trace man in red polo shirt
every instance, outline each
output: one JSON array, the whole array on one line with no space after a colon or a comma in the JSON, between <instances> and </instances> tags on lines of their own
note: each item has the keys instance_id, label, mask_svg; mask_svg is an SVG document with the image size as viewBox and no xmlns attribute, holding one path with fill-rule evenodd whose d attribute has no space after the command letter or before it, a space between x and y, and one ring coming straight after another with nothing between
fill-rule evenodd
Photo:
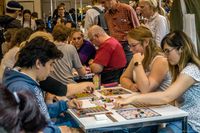
<instances>
[{"instance_id":1,"label":"man in red polo shirt","mask_svg":"<svg viewBox=\"0 0 200 133\"><path fill-rule=\"evenodd\" d=\"M90 67L92 72L101 74L101 81L103 84L108 83L114 82L118 82L121 75L125 66L126 66L126 57L123 49L120 43L114 38L109 36L100 26L95 25L88 29L88 37L90 40L98 49L95 56L94 60L90 60L89 63Z\"/></svg>"}]
</instances>

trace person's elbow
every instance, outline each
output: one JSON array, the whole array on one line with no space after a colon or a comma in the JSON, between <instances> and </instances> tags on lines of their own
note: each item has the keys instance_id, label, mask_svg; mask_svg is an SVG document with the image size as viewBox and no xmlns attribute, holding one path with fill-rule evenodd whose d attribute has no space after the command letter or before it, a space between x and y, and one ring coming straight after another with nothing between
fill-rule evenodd
<instances>
[{"instance_id":1,"label":"person's elbow","mask_svg":"<svg viewBox=\"0 0 200 133\"><path fill-rule=\"evenodd\" d=\"M163 93L162 97L161 95L161 100L162 104L168 104L175 100L172 96L169 95L164 92Z\"/></svg>"},{"instance_id":2,"label":"person's elbow","mask_svg":"<svg viewBox=\"0 0 200 133\"><path fill-rule=\"evenodd\" d=\"M91 71L94 73L101 73L103 70L103 66L99 65L100 64L92 63L94 64L90 65Z\"/></svg>"}]
</instances>

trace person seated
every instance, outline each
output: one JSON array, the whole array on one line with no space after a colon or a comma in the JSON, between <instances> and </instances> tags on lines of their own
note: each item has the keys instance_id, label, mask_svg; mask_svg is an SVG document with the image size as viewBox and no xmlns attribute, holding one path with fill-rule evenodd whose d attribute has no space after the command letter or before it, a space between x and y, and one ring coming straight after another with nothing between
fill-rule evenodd
<instances>
[{"instance_id":1,"label":"person seated","mask_svg":"<svg viewBox=\"0 0 200 133\"><path fill-rule=\"evenodd\" d=\"M55 79L57 79L64 84L75 83L75 82L73 79L73 69L75 69L78 73L78 75L83 76L86 74L86 70L85 69L82 65L75 47L66 43L71 30L65 26L60 24L61 25L56 25L53 30L52 34L54 38L54 41L58 49L61 50L64 55L64 56L61 60L57 60L54 65L54 69L56 70L49 75Z\"/></svg>"},{"instance_id":2,"label":"person seated","mask_svg":"<svg viewBox=\"0 0 200 133\"><path fill-rule=\"evenodd\" d=\"M0 132L3 133L14 133L25 132L34 133L38 132L43 130L42 129L46 127L47 123L45 116L41 113L37 104L35 101L34 96L28 91L24 91L24 90L17 92L12 92L10 91L1 84L0 85Z\"/></svg>"},{"instance_id":3,"label":"person seated","mask_svg":"<svg viewBox=\"0 0 200 133\"><path fill-rule=\"evenodd\" d=\"M12 45L12 41L15 35L18 30L18 28L12 28L10 29L9 29L3 33L4 35L5 42L3 42L1 46L2 54L5 55L9 50L10 48L11 50Z\"/></svg>"},{"instance_id":4,"label":"person seated","mask_svg":"<svg viewBox=\"0 0 200 133\"><path fill-rule=\"evenodd\" d=\"M173 31L165 36L161 42L161 46L168 60L169 64L170 72L172 76L172 83L167 89L163 91L153 92L145 94L131 96L125 99L126 98L117 99L115 103L115 107L120 107L127 104L137 104L149 106L152 105L160 105L167 104L181 97L181 98L185 99L180 103L179 107L186 112L188 112L188 119L187 132L194 133L200 132L200 111L199 113L200 105L200 60L198 56L195 52L195 48L194 48L191 40L184 32L180 31ZM177 133L182 133L182 121L178 121L176 122L171 122L166 125L166 127L160 130L159 133L166 133L170 132ZM142 67L140 65L136 67Z\"/></svg>"},{"instance_id":5,"label":"person seated","mask_svg":"<svg viewBox=\"0 0 200 133\"><path fill-rule=\"evenodd\" d=\"M151 32L147 27L143 26L140 26L128 32L127 38L128 40L129 46L131 50L134 54L132 59L130 63L125 71L120 78L120 83L123 87L128 89L132 91L138 91L142 93L146 93L158 90L163 90L167 88L170 85L171 81L171 77L169 73L168 63L167 59L161 49L156 43Z\"/></svg>"},{"instance_id":6,"label":"person seated","mask_svg":"<svg viewBox=\"0 0 200 133\"><path fill-rule=\"evenodd\" d=\"M114 82L118 82L121 75L125 66L126 66L126 59L125 54L121 45L115 38L109 36L100 26L97 25L91 26L88 31L88 37L90 40L98 49L96 54L94 60L90 60L89 64L92 72L97 74L101 74L101 81L103 84L108 83Z\"/></svg>"},{"instance_id":7,"label":"person seated","mask_svg":"<svg viewBox=\"0 0 200 133\"><path fill-rule=\"evenodd\" d=\"M62 118L66 121L60 121L61 117L60 114L65 112L69 108L80 108L82 103L81 102L74 99L73 99L69 101L59 101L53 104L46 105L44 101L43 94L38 82L46 79L50 72L53 71L53 65L55 61L55 60L60 59L63 57L63 53L59 50L57 49L56 45L48 40L43 38L44 37L35 37L35 38L25 44L20 50L17 57L17 60L14 66L14 69L8 68L5 69L3 77L3 85L5 85L10 91L14 92L18 92L22 90L26 90L33 94L34 95L34 99L36 102L42 113L48 121L50 121L43 131L43 132L47 133L52 132L70 132L71 129L66 126L74 127L78 127L78 126L73 120L73 119L68 116L67 117L63 116ZM56 118L59 126L55 125L50 119L51 118ZM78 130L73 128L72 128L72 130Z\"/></svg>"},{"instance_id":8,"label":"person seated","mask_svg":"<svg viewBox=\"0 0 200 133\"><path fill-rule=\"evenodd\" d=\"M77 52L74 46L72 45L67 44L67 40L70 33L71 29L70 29L63 25L56 25L54 28L53 33L52 33L57 47L63 54L63 58L60 59L55 61L53 66L54 70L54 71L51 72L49 78L48 76L46 80L40 82L41 88L46 91L56 95L59 96L70 96L75 94L84 92L88 87L91 88L94 86L92 82L88 82L76 83L73 79L74 75L73 74L73 69L75 69L78 73L78 75L83 76L86 74L85 66L84 68L81 63Z\"/></svg>"},{"instance_id":9,"label":"person seated","mask_svg":"<svg viewBox=\"0 0 200 133\"><path fill-rule=\"evenodd\" d=\"M8 49L8 52L6 53L5 54L2 60L1 59L0 72L0 82L2 82L3 72L4 74L4 69L7 67L13 68L14 65L16 61L16 55L20 48L20 45L22 42L27 40L33 32L34 31L30 28L26 27L27 28L22 28L18 30L17 31L14 36L12 40Z\"/></svg>"},{"instance_id":10,"label":"person seated","mask_svg":"<svg viewBox=\"0 0 200 133\"><path fill-rule=\"evenodd\" d=\"M71 34L71 38L70 36L72 44L75 46L78 52L82 65L88 66L88 63L90 59L94 59L96 52L96 50L93 44L90 42L84 39L84 36L81 30L77 29L74 29Z\"/></svg>"}]
</instances>

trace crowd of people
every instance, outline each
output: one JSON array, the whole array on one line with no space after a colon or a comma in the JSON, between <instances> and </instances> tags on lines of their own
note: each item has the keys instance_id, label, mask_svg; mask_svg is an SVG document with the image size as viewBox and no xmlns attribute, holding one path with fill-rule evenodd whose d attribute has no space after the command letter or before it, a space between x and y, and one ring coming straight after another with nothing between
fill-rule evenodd
<instances>
[{"instance_id":1,"label":"crowd of people","mask_svg":"<svg viewBox=\"0 0 200 133\"><path fill-rule=\"evenodd\" d=\"M75 10L65 11L65 3L60 3L51 18L51 30L47 27L42 19L38 19L36 11L32 13L17 2L10 0L6 6L6 14L0 17L0 24L4 38L1 43L0 88L0 132L11 133L23 132L66 133L83 132L80 128L78 123L66 112L68 108L75 108L80 109L82 106L82 102L76 99L71 99L67 101L61 100L54 100L55 96L63 96L68 97L82 92L92 93L95 87L92 81L84 82L75 82L74 75L85 76L89 72L100 75L102 84L117 82L123 87L131 91L141 93L138 95L134 95L127 98L117 98L114 103L116 108L120 108L125 105L129 104L145 106L160 105L171 103L188 113L188 132L196 133L200 131L200 116L199 112L200 104L200 59L195 51L194 46L190 38L183 31L170 31L167 15L164 14L165 10L161 10L157 0L140 0L133 6L121 2L117 0L91 0L93 8L86 10L83 28L74 22L75 14ZM181 132L181 121L171 123L167 123L165 127L144 127L139 131L136 129L129 129L121 130L118 132L154 132L165 133L172 132L177 133ZM106 31L98 22L100 13L96 8L104 12L104 18L108 28Z\"/></svg>"}]
</instances>

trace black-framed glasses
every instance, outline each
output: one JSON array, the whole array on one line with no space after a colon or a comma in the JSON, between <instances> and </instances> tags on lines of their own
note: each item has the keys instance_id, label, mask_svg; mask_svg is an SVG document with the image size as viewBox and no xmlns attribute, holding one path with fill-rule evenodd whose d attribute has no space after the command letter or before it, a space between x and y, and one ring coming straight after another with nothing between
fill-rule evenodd
<instances>
[{"instance_id":1,"label":"black-framed glasses","mask_svg":"<svg viewBox=\"0 0 200 133\"><path fill-rule=\"evenodd\" d=\"M169 55L171 51L172 51L177 48L172 48L170 49L164 49L163 51L165 55Z\"/></svg>"}]
</instances>

